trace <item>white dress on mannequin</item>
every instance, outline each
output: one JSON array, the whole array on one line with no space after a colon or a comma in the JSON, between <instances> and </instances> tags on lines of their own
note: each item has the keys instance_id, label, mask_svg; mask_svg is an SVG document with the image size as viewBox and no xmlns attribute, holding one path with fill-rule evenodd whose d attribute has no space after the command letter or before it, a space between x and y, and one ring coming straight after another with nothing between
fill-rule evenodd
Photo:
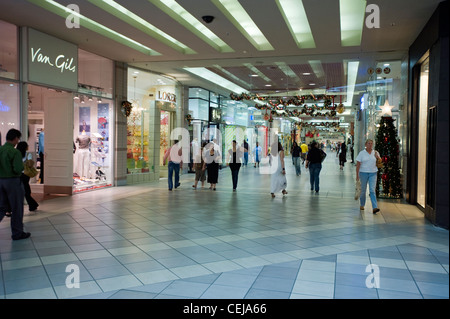
<instances>
[{"instance_id":1,"label":"white dress on mannequin","mask_svg":"<svg viewBox=\"0 0 450 319\"><path fill-rule=\"evenodd\" d=\"M78 148L76 152L76 173L81 177L90 178L90 153L89 146L91 141L89 136L83 130L82 134L77 137L76 142L78 144Z\"/></svg>"}]
</instances>

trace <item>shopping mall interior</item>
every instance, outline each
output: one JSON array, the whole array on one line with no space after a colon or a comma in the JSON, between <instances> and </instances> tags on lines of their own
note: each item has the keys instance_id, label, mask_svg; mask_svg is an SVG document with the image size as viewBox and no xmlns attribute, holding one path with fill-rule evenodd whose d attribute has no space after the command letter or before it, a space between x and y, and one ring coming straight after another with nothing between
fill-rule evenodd
<instances>
[{"instance_id":1,"label":"shopping mall interior","mask_svg":"<svg viewBox=\"0 0 450 319\"><path fill-rule=\"evenodd\" d=\"M0 299L449 299L448 188L448 78L448 0L39 0L0 0L0 146L11 128L21 130L39 174L30 179L31 192L40 207L30 213L25 200L24 226L32 237L12 242L8 216L0 222ZM355 193L357 157L370 139L381 158L376 185L377 213L368 195L364 204ZM219 167L217 187L210 189L209 179L195 188L195 151L202 143L217 146ZM301 159L296 169L293 145L317 143L327 155L321 165L320 186L313 187L313 174ZM271 194L271 173L275 141L283 148L287 193ZM180 185L172 191L165 157L177 139L182 141L184 156L180 171ZM238 186L233 185L228 154L234 142L248 149L239 172Z\"/></svg>"}]
</instances>

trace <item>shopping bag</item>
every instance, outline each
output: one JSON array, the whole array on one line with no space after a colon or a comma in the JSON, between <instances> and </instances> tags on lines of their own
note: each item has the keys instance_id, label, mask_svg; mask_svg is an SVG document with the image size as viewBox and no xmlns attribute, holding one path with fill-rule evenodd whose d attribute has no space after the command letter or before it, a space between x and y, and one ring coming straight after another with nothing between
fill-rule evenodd
<instances>
[{"instance_id":1,"label":"shopping bag","mask_svg":"<svg viewBox=\"0 0 450 319\"><path fill-rule=\"evenodd\" d=\"M354 199L357 200L360 198L361 192L361 183L359 179L357 182L356 180L355 189L355 195Z\"/></svg>"}]
</instances>

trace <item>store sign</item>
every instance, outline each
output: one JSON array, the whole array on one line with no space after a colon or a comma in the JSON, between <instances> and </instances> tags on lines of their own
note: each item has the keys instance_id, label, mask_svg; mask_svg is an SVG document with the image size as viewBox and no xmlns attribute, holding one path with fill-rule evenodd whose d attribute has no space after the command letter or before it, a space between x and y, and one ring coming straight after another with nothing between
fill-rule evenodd
<instances>
[{"instance_id":1,"label":"store sign","mask_svg":"<svg viewBox=\"0 0 450 319\"><path fill-rule=\"evenodd\" d=\"M176 95L173 93L171 93L163 91L158 91L157 101L158 100L172 103L176 103Z\"/></svg>"},{"instance_id":2,"label":"store sign","mask_svg":"<svg viewBox=\"0 0 450 319\"><path fill-rule=\"evenodd\" d=\"M0 112L9 112L11 108L7 105L4 105L2 101L0 101Z\"/></svg>"},{"instance_id":3,"label":"store sign","mask_svg":"<svg viewBox=\"0 0 450 319\"><path fill-rule=\"evenodd\" d=\"M29 81L73 90L77 90L78 86L78 49L76 45L70 43L32 29L28 29L28 75Z\"/></svg>"}]
</instances>

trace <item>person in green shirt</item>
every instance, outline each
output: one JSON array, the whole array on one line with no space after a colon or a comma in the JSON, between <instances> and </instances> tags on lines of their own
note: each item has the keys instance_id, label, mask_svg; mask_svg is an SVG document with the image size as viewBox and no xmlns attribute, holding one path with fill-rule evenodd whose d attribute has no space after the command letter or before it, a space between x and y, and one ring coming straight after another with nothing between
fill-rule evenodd
<instances>
[{"instance_id":1,"label":"person in green shirt","mask_svg":"<svg viewBox=\"0 0 450 319\"><path fill-rule=\"evenodd\" d=\"M3 219L7 211L11 210L11 222L12 240L18 240L28 238L31 234L28 232L24 232L23 222L24 202L24 189L20 177L24 168L21 153L14 147L19 143L21 136L21 132L16 129L10 129L6 136L6 143L0 147L0 221Z\"/></svg>"}]
</instances>

